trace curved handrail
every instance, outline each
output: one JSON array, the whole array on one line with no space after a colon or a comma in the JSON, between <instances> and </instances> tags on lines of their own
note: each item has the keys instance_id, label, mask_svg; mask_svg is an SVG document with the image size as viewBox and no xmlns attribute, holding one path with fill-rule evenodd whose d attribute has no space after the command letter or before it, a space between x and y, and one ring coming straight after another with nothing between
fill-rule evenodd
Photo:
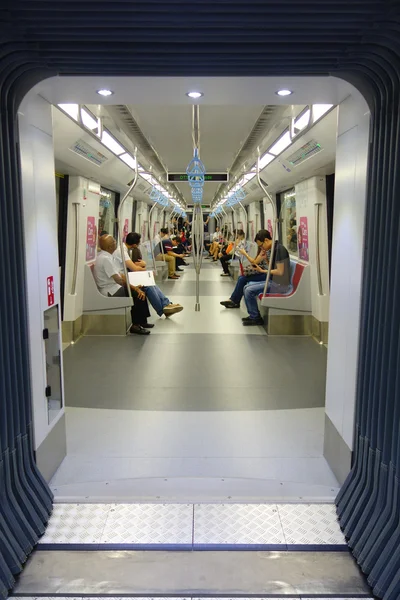
<instances>
[{"instance_id":1,"label":"curved handrail","mask_svg":"<svg viewBox=\"0 0 400 600\"><path fill-rule=\"evenodd\" d=\"M276 234L278 226L277 210L274 202L272 198L263 183L260 177L260 165L259 167L260 159L260 155L259 153L257 163L257 179L261 189L265 194L269 201L272 207L273 213L272 243L271 250L270 259L268 265L267 275L263 292L264 296L267 293L268 285L270 278L271 271L274 259L275 247Z\"/></svg>"},{"instance_id":2,"label":"curved handrail","mask_svg":"<svg viewBox=\"0 0 400 600\"><path fill-rule=\"evenodd\" d=\"M123 197L119 205L117 213L118 237L119 245L123 267L124 275L126 282L127 289L129 297L131 301L131 305L133 305L133 301L131 289L129 281L128 273L126 265L124 258L123 233L121 226L121 219L122 209L126 200L133 190L137 182L138 178L138 169L137 152L137 148L135 148L134 156L135 160L135 165L134 178L131 185L126 193Z\"/></svg>"},{"instance_id":3,"label":"curved handrail","mask_svg":"<svg viewBox=\"0 0 400 600\"><path fill-rule=\"evenodd\" d=\"M152 221L151 219L154 208L157 206L157 202L155 202L150 210L148 220L148 230L150 245L150 251L153 264L153 267L156 273L156 264L153 247L153 239L154 239L152 235Z\"/></svg>"}]
</instances>

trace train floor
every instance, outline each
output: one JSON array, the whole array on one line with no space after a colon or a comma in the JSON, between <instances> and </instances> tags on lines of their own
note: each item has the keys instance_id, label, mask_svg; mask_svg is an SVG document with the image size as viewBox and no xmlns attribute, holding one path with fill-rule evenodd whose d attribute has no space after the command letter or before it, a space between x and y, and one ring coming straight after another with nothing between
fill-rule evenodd
<instances>
[{"instance_id":1,"label":"train floor","mask_svg":"<svg viewBox=\"0 0 400 600\"><path fill-rule=\"evenodd\" d=\"M229 297L234 285L231 279L220 277L220 266L204 260L201 275L201 311L195 312L195 271L190 264L178 281L165 281L161 287L171 301L182 303L184 311L168 319L151 315L155 325L149 336L105 337L85 337L64 351L67 434L67 456L50 483L57 502L147 502L256 502L260 501L305 502L309 501L332 502L340 487L323 456L323 440L326 362L327 350L308 337L269 337L262 327L243 327L241 320L246 310L227 310L219 302Z\"/></svg>"}]
</instances>

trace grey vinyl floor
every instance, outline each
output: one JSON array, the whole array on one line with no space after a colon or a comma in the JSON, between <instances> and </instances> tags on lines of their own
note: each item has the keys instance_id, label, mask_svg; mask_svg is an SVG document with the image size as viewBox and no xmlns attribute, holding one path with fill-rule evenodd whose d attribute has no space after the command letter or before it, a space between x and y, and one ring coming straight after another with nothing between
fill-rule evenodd
<instances>
[{"instance_id":1,"label":"grey vinyl floor","mask_svg":"<svg viewBox=\"0 0 400 600\"><path fill-rule=\"evenodd\" d=\"M147 337L87 337L64 352L65 389L67 406L86 408L198 411L229 410L267 410L323 407L324 403L326 359L326 350L309 338L272 338L265 335L231 336L227 334L190 334L158 335L153 333Z\"/></svg>"},{"instance_id":2,"label":"grey vinyl floor","mask_svg":"<svg viewBox=\"0 0 400 600\"><path fill-rule=\"evenodd\" d=\"M327 351L308 337L268 337L263 327L244 327L240 318L247 314L243 302L240 310L227 310L219 302L230 297L234 284L230 278L222 278L220 266L206 261L201 271L200 286L200 312L195 311L195 273L192 266L187 267L179 280L161 285L169 300L184 305L184 310L168 319L152 314L151 321L156 324L148 337L86 337L63 351L68 455L51 482L57 501L122 501L225 501L315 499L331 501L338 491L338 484L323 456L325 386Z\"/></svg>"}]
</instances>

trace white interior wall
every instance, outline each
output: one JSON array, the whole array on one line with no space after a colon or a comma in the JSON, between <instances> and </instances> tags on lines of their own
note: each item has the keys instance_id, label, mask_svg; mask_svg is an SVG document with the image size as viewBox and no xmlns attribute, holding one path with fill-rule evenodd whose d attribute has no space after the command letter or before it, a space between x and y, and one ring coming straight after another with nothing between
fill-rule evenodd
<instances>
[{"instance_id":1,"label":"white interior wall","mask_svg":"<svg viewBox=\"0 0 400 600\"><path fill-rule=\"evenodd\" d=\"M28 293L27 298L29 322L29 341L34 423L34 443L36 451L65 412L63 408L50 425L48 419L47 399L45 395L46 381L46 371L45 348L43 339L44 313L48 308L47 277L54 277L54 304L60 306L60 292L58 250L54 160L52 130L51 105L36 94L27 97L19 109L19 123L21 166L23 175L22 182L26 260L26 273ZM61 348L61 332L58 340Z\"/></svg>"},{"instance_id":2,"label":"white interior wall","mask_svg":"<svg viewBox=\"0 0 400 600\"><path fill-rule=\"evenodd\" d=\"M97 255L97 246L96 244L94 259L86 261L86 246L88 217L94 218L96 229L98 224L100 195L100 184L81 177L70 177L69 182L67 237L67 246L65 272L64 317L64 321L74 321L83 315L84 264L92 262ZM79 218L78 237L78 266L75 293L72 293L75 249L77 243L75 217L76 205L78 209Z\"/></svg>"},{"instance_id":3,"label":"white interior wall","mask_svg":"<svg viewBox=\"0 0 400 600\"><path fill-rule=\"evenodd\" d=\"M325 177L313 177L295 185L296 203L296 212L297 228L300 226L300 217L306 217L308 225L308 236L310 273L312 306L312 315L318 320L322 322L327 322L329 317L329 271L327 225L326 192L326 181ZM321 269L322 295L319 294L317 270L317 264L316 251L317 247L316 234L316 205L320 204L320 261ZM285 246L285 239L283 243Z\"/></svg>"},{"instance_id":4,"label":"white interior wall","mask_svg":"<svg viewBox=\"0 0 400 600\"><path fill-rule=\"evenodd\" d=\"M331 272L331 296L329 316L329 337L326 400L326 413L349 448L353 449L353 433L355 408L360 316L365 210L369 139L370 114L365 101L358 95L354 94L346 99L339 107L335 181L333 234Z\"/></svg>"}]
</instances>

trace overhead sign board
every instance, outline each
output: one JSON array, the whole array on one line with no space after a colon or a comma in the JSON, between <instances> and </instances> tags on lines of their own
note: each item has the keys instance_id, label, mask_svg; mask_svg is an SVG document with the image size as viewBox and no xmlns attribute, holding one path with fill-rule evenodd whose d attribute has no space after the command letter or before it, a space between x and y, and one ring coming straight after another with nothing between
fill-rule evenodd
<instances>
[{"instance_id":1,"label":"overhead sign board","mask_svg":"<svg viewBox=\"0 0 400 600\"><path fill-rule=\"evenodd\" d=\"M229 178L228 173L206 173L204 176L204 182L228 182ZM188 182L188 175L185 173L168 173L168 182Z\"/></svg>"}]
</instances>

